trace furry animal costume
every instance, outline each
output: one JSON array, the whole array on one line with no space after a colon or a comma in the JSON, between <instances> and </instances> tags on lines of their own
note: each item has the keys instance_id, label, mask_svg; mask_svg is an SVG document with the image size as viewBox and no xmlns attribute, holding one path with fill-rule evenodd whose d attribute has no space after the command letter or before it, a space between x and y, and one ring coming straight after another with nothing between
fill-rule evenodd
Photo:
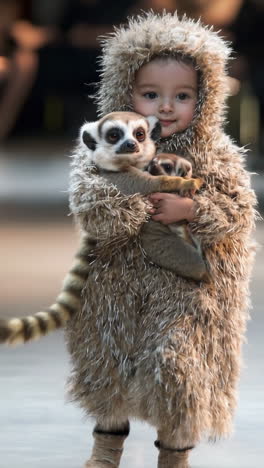
<instances>
[{"instance_id":1,"label":"furry animal costume","mask_svg":"<svg viewBox=\"0 0 264 468\"><path fill-rule=\"evenodd\" d=\"M194 58L199 78L199 92L195 118L187 130L160 141L159 151L181 153L191 162L195 177L201 177L205 182L203 190L195 196L196 206L195 218L190 226L194 235L200 239L206 259L210 266L212 280L210 284L195 282L181 278L150 263L143 256L140 245L140 229L147 218L145 202L140 195L124 196L85 166L85 155L77 151L73 158L73 169L71 185L71 208L80 223L82 230L104 247L104 254L93 263L83 294L84 301L82 312L72 319L67 329L68 346L72 357L71 396L106 429L125 427L129 418L137 418L148 422L157 428L159 440L168 447L186 448L195 445L204 435L212 439L230 434L236 399L236 389L240 366L240 356L249 305L248 285L254 253L254 245L250 238L254 222L255 195L250 187L249 175L244 167L244 154L223 131L225 104L228 88L225 68L230 50L216 33L196 22L169 14L158 16L150 13L132 19L127 27L122 27L103 42L102 79L97 97L101 115L114 111L131 110L131 93L136 71L155 56L179 53ZM185 466L172 464L160 461L160 466Z\"/></svg>"}]
</instances>

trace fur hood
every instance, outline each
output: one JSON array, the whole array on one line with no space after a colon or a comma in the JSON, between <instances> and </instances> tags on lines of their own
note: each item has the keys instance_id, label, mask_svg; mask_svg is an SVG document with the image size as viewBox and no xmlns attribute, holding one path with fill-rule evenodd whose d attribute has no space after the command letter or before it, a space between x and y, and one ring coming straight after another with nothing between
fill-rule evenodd
<instances>
[{"instance_id":1,"label":"fur hood","mask_svg":"<svg viewBox=\"0 0 264 468\"><path fill-rule=\"evenodd\" d=\"M214 134L222 128L225 118L225 102L229 90L226 71L226 66L231 50L227 44L212 29L185 17L181 19L176 14L164 13L160 16L150 12L129 20L127 25L120 27L102 41L101 74L101 81L96 98L100 115L115 111L131 110L131 97L133 84L137 70L156 56L180 54L192 58L198 71L199 81L199 94L195 117L190 127L179 135L173 135L162 142L161 149L165 145L170 151L188 147L193 144L197 149L197 144L201 149L213 145Z\"/></svg>"}]
</instances>

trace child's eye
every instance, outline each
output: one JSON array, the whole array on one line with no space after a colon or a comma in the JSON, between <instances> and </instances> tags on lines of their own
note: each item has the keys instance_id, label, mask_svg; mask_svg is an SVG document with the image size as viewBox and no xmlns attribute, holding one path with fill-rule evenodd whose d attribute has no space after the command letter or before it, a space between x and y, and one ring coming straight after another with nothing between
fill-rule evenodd
<instances>
[{"instance_id":1,"label":"child's eye","mask_svg":"<svg viewBox=\"0 0 264 468\"><path fill-rule=\"evenodd\" d=\"M183 93L179 93L176 97L176 99L180 100L181 101L185 100L189 98L189 95L187 93L181 92Z\"/></svg>"},{"instance_id":2,"label":"child's eye","mask_svg":"<svg viewBox=\"0 0 264 468\"><path fill-rule=\"evenodd\" d=\"M156 98L157 97L157 93L153 92L148 92L144 94L144 97L151 100Z\"/></svg>"}]
</instances>

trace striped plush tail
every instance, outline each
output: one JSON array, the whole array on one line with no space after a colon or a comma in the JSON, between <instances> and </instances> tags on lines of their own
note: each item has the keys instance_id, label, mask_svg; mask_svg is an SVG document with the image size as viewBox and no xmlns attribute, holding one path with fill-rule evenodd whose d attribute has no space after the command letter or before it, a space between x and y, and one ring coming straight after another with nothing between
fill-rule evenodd
<instances>
[{"instance_id":1,"label":"striped plush tail","mask_svg":"<svg viewBox=\"0 0 264 468\"><path fill-rule=\"evenodd\" d=\"M90 254L91 249L88 238L83 238L81 247L75 257L75 261L71 269L64 279L62 290L58 296L54 304L47 309L22 318L0 319L0 343L4 343L10 345L15 345L38 339L57 329L64 327L68 320L81 310L82 302L82 291L85 285L89 271L89 264L93 258Z\"/></svg>"}]
</instances>

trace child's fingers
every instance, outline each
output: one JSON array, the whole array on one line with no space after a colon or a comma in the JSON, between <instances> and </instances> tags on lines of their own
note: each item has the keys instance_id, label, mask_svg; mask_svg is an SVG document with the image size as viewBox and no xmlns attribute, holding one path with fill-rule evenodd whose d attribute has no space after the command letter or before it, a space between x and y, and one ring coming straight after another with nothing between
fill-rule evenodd
<instances>
[{"instance_id":1,"label":"child's fingers","mask_svg":"<svg viewBox=\"0 0 264 468\"><path fill-rule=\"evenodd\" d=\"M156 208L159 206L160 200L152 200L153 207Z\"/></svg>"},{"instance_id":2,"label":"child's fingers","mask_svg":"<svg viewBox=\"0 0 264 468\"><path fill-rule=\"evenodd\" d=\"M155 214L156 213L156 209L154 208L149 208L148 210L147 208L147 213L150 214Z\"/></svg>"},{"instance_id":3,"label":"child's fingers","mask_svg":"<svg viewBox=\"0 0 264 468\"><path fill-rule=\"evenodd\" d=\"M160 213L158 214L156 214L151 217L152 220L162 222L160 223L164 222L164 214Z\"/></svg>"},{"instance_id":4,"label":"child's fingers","mask_svg":"<svg viewBox=\"0 0 264 468\"><path fill-rule=\"evenodd\" d=\"M150 198L151 202L158 201L162 199L166 198L167 193L163 193L157 192L155 193L153 193L149 195L149 200Z\"/></svg>"},{"instance_id":5,"label":"child's fingers","mask_svg":"<svg viewBox=\"0 0 264 468\"><path fill-rule=\"evenodd\" d=\"M174 199L178 198L182 198L177 194L173 193L161 192L157 192L149 195L149 200L153 203L154 201Z\"/></svg>"}]
</instances>

